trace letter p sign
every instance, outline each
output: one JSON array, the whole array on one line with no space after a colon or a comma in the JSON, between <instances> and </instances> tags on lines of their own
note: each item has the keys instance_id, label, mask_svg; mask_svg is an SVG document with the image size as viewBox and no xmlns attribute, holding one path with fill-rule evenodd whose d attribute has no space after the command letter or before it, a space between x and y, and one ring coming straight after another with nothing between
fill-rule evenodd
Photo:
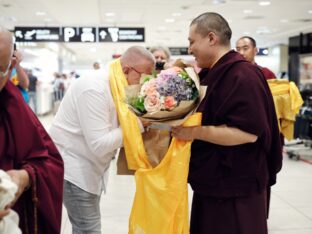
<instances>
[{"instance_id":1,"label":"letter p sign","mask_svg":"<svg viewBox=\"0 0 312 234\"><path fill-rule=\"evenodd\" d=\"M71 40L69 39L75 36L75 32L74 28L66 27L68 28L64 28L64 40L65 42L69 42Z\"/></svg>"}]
</instances>

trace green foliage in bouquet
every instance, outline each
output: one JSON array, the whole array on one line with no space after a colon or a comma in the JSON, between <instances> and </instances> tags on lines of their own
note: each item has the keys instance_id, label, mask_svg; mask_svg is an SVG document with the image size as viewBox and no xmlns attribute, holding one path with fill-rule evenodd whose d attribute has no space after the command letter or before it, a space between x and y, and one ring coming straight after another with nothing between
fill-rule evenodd
<instances>
[{"instance_id":1,"label":"green foliage in bouquet","mask_svg":"<svg viewBox=\"0 0 312 234\"><path fill-rule=\"evenodd\" d=\"M136 113L141 115L146 113L146 110L144 104L144 97L142 96L136 96L132 97L128 97L127 99L127 102L132 108Z\"/></svg>"}]
</instances>

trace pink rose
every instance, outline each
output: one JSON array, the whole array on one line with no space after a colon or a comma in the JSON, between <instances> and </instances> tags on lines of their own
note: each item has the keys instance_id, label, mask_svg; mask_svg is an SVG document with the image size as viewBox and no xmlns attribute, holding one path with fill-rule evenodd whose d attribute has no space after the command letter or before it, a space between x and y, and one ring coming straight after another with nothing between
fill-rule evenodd
<instances>
[{"instance_id":1,"label":"pink rose","mask_svg":"<svg viewBox=\"0 0 312 234\"><path fill-rule=\"evenodd\" d=\"M144 84L143 85L141 89L142 90L141 93L142 96L149 96L153 94L155 91L156 93L157 86L156 79L154 79L149 81Z\"/></svg>"},{"instance_id":2,"label":"pink rose","mask_svg":"<svg viewBox=\"0 0 312 234\"><path fill-rule=\"evenodd\" d=\"M156 112L161 110L161 104L159 96L160 98L160 96L158 92L154 92L154 94L146 96L144 100L144 106L147 112Z\"/></svg>"},{"instance_id":3,"label":"pink rose","mask_svg":"<svg viewBox=\"0 0 312 234\"><path fill-rule=\"evenodd\" d=\"M171 110L175 107L177 103L174 98L173 96L167 96L166 98L165 96L164 105L165 109L167 110Z\"/></svg>"}]
</instances>

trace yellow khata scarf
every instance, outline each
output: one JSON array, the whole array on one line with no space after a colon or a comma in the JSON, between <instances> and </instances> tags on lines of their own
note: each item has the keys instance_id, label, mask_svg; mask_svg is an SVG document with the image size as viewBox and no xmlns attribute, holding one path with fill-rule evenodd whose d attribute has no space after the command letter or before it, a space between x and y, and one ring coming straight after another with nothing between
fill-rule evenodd
<instances>
[{"instance_id":1,"label":"yellow khata scarf","mask_svg":"<svg viewBox=\"0 0 312 234\"><path fill-rule=\"evenodd\" d=\"M124 88L128 85L122 70L119 58L110 65L110 85L120 124L122 128L124 140L124 146L129 169L136 170L135 176L136 182L136 192L129 222L129 234L189 234L188 205L188 198L187 179L189 166L191 142L179 141L173 138L169 148L163 160L156 168L152 168L147 158L141 133L138 125L137 118L129 109L125 101L125 93ZM196 113L188 118L183 125L186 126L197 126L201 124L201 113Z\"/></svg>"},{"instance_id":2,"label":"yellow khata scarf","mask_svg":"<svg viewBox=\"0 0 312 234\"><path fill-rule=\"evenodd\" d=\"M299 112L301 105L302 107L303 101L301 95L297 87L294 82L289 82L288 80L280 79L271 79L267 80L273 97L277 118L278 120L279 128L282 133L288 140L292 140L294 136L294 127L296 116Z\"/></svg>"}]
</instances>

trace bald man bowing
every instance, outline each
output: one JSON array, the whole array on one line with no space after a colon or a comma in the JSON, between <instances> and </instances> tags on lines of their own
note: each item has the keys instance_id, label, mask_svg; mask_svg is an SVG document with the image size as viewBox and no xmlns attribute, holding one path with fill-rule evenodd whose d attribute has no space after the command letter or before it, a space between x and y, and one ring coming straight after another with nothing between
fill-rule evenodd
<instances>
[{"instance_id":1,"label":"bald man bowing","mask_svg":"<svg viewBox=\"0 0 312 234\"><path fill-rule=\"evenodd\" d=\"M120 59L116 60L102 69L96 70L86 76L75 81L68 90L63 100L50 130L50 133L60 152L64 160L65 166L64 201L73 229L73 233L101 233L101 221L99 201L101 193L106 190L109 165L111 160L116 155L116 150L122 146L122 133L117 120L117 114L110 87L110 79L121 79L125 77L128 84L139 84L141 74L151 74L155 64L155 60L150 52L143 47L135 46L129 48ZM117 65L122 70L121 74L115 71L112 64Z\"/></svg>"}]
</instances>

